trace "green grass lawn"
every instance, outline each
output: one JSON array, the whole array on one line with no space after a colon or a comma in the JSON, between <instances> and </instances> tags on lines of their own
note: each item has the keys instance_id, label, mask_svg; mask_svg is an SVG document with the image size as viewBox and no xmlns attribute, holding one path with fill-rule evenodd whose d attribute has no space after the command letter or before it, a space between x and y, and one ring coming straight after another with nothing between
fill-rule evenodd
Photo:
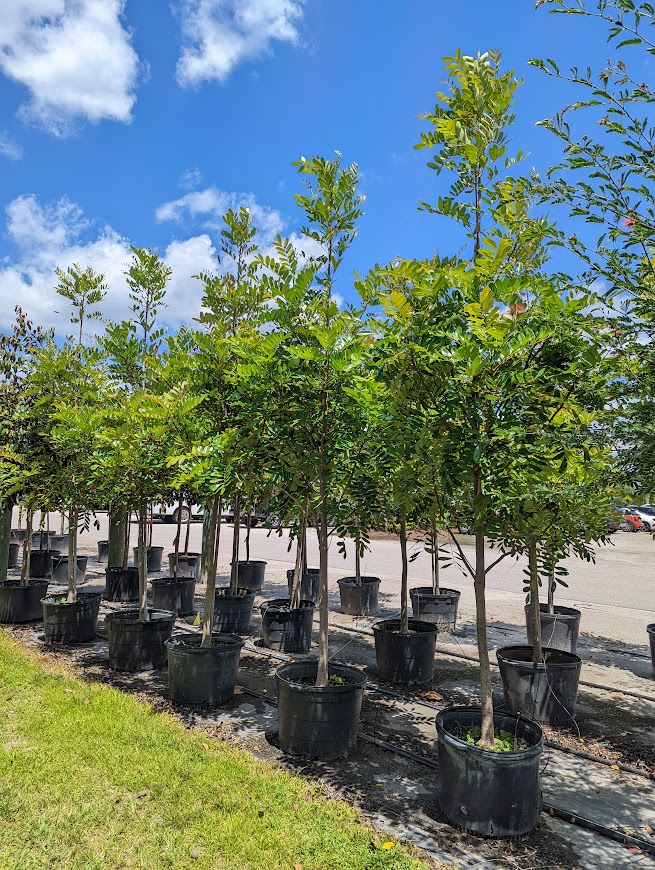
<instances>
[{"instance_id":1,"label":"green grass lawn","mask_svg":"<svg viewBox=\"0 0 655 870\"><path fill-rule=\"evenodd\" d=\"M387 836L371 831L345 802L325 799L319 788L259 761L245 751L185 730L173 717L153 713L146 705L111 688L82 682L50 664L36 652L23 650L7 632L0 631L0 869L5 870L107 870L111 868L177 868L289 870L320 868L339 870L426 868L397 843L390 848Z\"/></svg>"}]
</instances>

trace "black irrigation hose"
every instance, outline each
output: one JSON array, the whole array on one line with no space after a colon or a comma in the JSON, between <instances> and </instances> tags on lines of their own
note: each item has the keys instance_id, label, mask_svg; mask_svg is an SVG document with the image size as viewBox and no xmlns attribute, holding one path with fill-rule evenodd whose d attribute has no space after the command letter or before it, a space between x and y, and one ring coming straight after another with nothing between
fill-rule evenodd
<instances>
[{"instance_id":1,"label":"black irrigation hose","mask_svg":"<svg viewBox=\"0 0 655 870\"><path fill-rule=\"evenodd\" d=\"M629 845L639 848L642 852L655 856L655 844L650 843L643 839L630 834L623 833L555 806L547 802L543 802L542 811L548 815L605 837L623 845ZM371 744L432 770L438 770L438 764L434 761L361 731L358 731L357 738L365 742ZM277 706L277 700L265 694L241 685L241 689L247 694L257 698L272 706Z\"/></svg>"}]
</instances>

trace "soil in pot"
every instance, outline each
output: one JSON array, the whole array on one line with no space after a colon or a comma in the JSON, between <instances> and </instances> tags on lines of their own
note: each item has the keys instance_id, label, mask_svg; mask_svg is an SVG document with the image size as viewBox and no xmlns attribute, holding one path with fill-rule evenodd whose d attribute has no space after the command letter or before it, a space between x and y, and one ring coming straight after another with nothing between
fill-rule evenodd
<instances>
[{"instance_id":1,"label":"soil in pot","mask_svg":"<svg viewBox=\"0 0 655 870\"><path fill-rule=\"evenodd\" d=\"M68 555L53 556L52 563L52 583L65 584L68 582ZM80 554L77 558L76 582L79 584L83 583L86 577L86 573L88 557Z\"/></svg>"},{"instance_id":2,"label":"soil in pot","mask_svg":"<svg viewBox=\"0 0 655 870\"><path fill-rule=\"evenodd\" d=\"M21 586L18 581L10 581L0 584L0 623L9 624L15 624L41 620L43 615L41 601L47 593L49 580L34 579L26 586Z\"/></svg>"},{"instance_id":3,"label":"soil in pot","mask_svg":"<svg viewBox=\"0 0 655 870\"><path fill-rule=\"evenodd\" d=\"M162 571L162 564L164 547L157 546L147 547L147 573L154 573ZM133 547L134 561L134 565L138 567L138 547Z\"/></svg>"},{"instance_id":4,"label":"soil in pot","mask_svg":"<svg viewBox=\"0 0 655 870\"><path fill-rule=\"evenodd\" d=\"M422 621L434 623L440 631L454 632L456 628L458 606L461 593L457 590L442 588L439 593L434 593L432 587L417 587L409 590L414 618Z\"/></svg>"},{"instance_id":5,"label":"soil in pot","mask_svg":"<svg viewBox=\"0 0 655 870\"><path fill-rule=\"evenodd\" d=\"M217 632L222 633L241 634L250 632L250 627L254 602L255 593L246 589L238 588L236 594L230 593L230 587L218 587L216 593L214 612L214 625Z\"/></svg>"},{"instance_id":6,"label":"soil in pot","mask_svg":"<svg viewBox=\"0 0 655 870\"><path fill-rule=\"evenodd\" d=\"M138 569L133 567L124 568L118 567L109 567L105 569L106 581L105 599L110 601L123 602L139 601L139 586Z\"/></svg>"},{"instance_id":7,"label":"soil in pot","mask_svg":"<svg viewBox=\"0 0 655 870\"><path fill-rule=\"evenodd\" d=\"M174 612L179 616L186 616L194 613L194 601L196 581L195 576L174 578L152 579L153 601L153 608L160 610L169 610Z\"/></svg>"},{"instance_id":8,"label":"soil in pot","mask_svg":"<svg viewBox=\"0 0 655 870\"><path fill-rule=\"evenodd\" d=\"M326 687L316 687L317 662L288 663L277 670L276 677L278 700L278 736L280 747L287 754L308 759L329 760L344 757L355 747L362 700L366 678L363 672L355 668L331 663L329 671L331 684Z\"/></svg>"},{"instance_id":9,"label":"soil in pot","mask_svg":"<svg viewBox=\"0 0 655 870\"><path fill-rule=\"evenodd\" d=\"M30 578L43 578L51 575L53 567L53 557L61 555L59 551L49 550L33 550L30 551L29 574Z\"/></svg>"},{"instance_id":10,"label":"soil in pot","mask_svg":"<svg viewBox=\"0 0 655 870\"><path fill-rule=\"evenodd\" d=\"M13 568L17 567L18 563L19 554L20 546L20 542L16 541L10 541L9 545L8 560L8 568Z\"/></svg>"},{"instance_id":11,"label":"soil in pot","mask_svg":"<svg viewBox=\"0 0 655 870\"><path fill-rule=\"evenodd\" d=\"M379 593L380 579L375 577L361 577L359 585L354 577L346 577L338 581L342 613L354 616L360 616L377 615L379 607Z\"/></svg>"},{"instance_id":12,"label":"soil in pot","mask_svg":"<svg viewBox=\"0 0 655 870\"><path fill-rule=\"evenodd\" d=\"M538 664L532 663L532 646L514 646L497 649L497 659L504 691L505 705L509 711L544 723L556 725L566 723L575 717L577 693L582 661L579 656L560 650L543 648L543 661Z\"/></svg>"},{"instance_id":13,"label":"soil in pot","mask_svg":"<svg viewBox=\"0 0 655 870\"><path fill-rule=\"evenodd\" d=\"M177 559L178 566L177 577L182 578L189 578L200 579L197 575L197 569L200 559L200 555L195 553L179 553ZM168 553L169 570L171 578L174 576L176 559L175 553Z\"/></svg>"},{"instance_id":14,"label":"soil in pot","mask_svg":"<svg viewBox=\"0 0 655 870\"><path fill-rule=\"evenodd\" d=\"M105 619L109 646L109 667L121 671L136 671L157 669L165 666L167 662L166 640L171 636L175 620L175 614L169 611L149 610L149 622L140 622L138 609L107 614Z\"/></svg>"},{"instance_id":15,"label":"soil in pot","mask_svg":"<svg viewBox=\"0 0 655 870\"><path fill-rule=\"evenodd\" d=\"M390 682L408 685L426 683L433 679L437 626L432 623L409 619L409 633L403 635L400 631L400 620L383 620L374 624L373 628L375 643L377 670L380 679Z\"/></svg>"},{"instance_id":16,"label":"soil in pot","mask_svg":"<svg viewBox=\"0 0 655 870\"><path fill-rule=\"evenodd\" d=\"M297 609L290 609L290 599L275 599L261 603L260 609L262 620L262 637L264 645L270 649L291 653L305 653L311 648L312 631L315 606L314 602L301 600L300 605Z\"/></svg>"},{"instance_id":17,"label":"soil in pot","mask_svg":"<svg viewBox=\"0 0 655 870\"><path fill-rule=\"evenodd\" d=\"M78 593L76 602L68 603L65 596L47 596L42 601L42 607L46 642L56 644L68 644L81 643L93 640L96 636L96 628L101 596L99 592Z\"/></svg>"},{"instance_id":18,"label":"soil in pot","mask_svg":"<svg viewBox=\"0 0 655 870\"><path fill-rule=\"evenodd\" d=\"M436 718L438 763L439 799L442 812L451 824L482 836L505 837L518 837L531 831L538 823L542 805L539 778L540 755L543 749L543 732L539 726L523 717L500 711L494 711L494 725L498 732L511 735L511 744L527 747L508 752L483 749L457 734L468 733L481 726L481 709L474 707L453 707L440 712Z\"/></svg>"},{"instance_id":19,"label":"soil in pot","mask_svg":"<svg viewBox=\"0 0 655 870\"><path fill-rule=\"evenodd\" d=\"M317 604L319 599L320 583L320 569L316 568L307 568L303 574L301 580L301 587L300 596L301 600L313 602ZM290 568L287 572L287 577L289 593L291 599L294 574L294 570Z\"/></svg>"},{"instance_id":20,"label":"soil in pot","mask_svg":"<svg viewBox=\"0 0 655 870\"><path fill-rule=\"evenodd\" d=\"M238 561L238 582L240 587L256 592L260 592L263 588L264 584L266 561Z\"/></svg>"},{"instance_id":21,"label":"soil in pot","mask_svg":"<svg viewBox=\"0 0 655 870\"><path fill-rule=\"evenodd\" d=\"M233 634L213 634L211 646L201 647L201 637L192 635L180 635L172 637L166 641L168 657L169 683L169 695L173 703L195 709L209 709L228 702L233 696L236 683L240 652L244 643L241 638Z\"/></svg>"},{"instance_id":22,"label":"soil in pot","mask_svg":"<svg viewBox=\"0 0 655 870\"><path fill-rule=\"evenodd\" d=\"M653 677L655 680L655 623L647 626L647 631L649 636L651 655L652 664L653 672Z\"/></svg>"},{"instance_id":23,"label":"soil in pot","mask_svg":"<svg viewBox=\"0 0 655 870\"><path fill-rule=\"evenodd\" d=\"M540 604L540 616L542 640L542 645L552 649L556 649L575 654L577 650L577 645L581 612L576 609L556 605L554 614L548 614L547 604ZM525 610L526 624L529 644L532 645L532 634L530 620L530 606L526 605Z\"/></svg>"},{"instance_id":24,"label":"soil in pot","mask_svg":"<svg viewBox=\"0 0 655 870\"><path fill-rule=\"evenodd\" d=\"M108 561L109 546L109 542L106 540L102 540L97 542L98 552L98 562L103 563Z\"/></svg>"}]
</instances>

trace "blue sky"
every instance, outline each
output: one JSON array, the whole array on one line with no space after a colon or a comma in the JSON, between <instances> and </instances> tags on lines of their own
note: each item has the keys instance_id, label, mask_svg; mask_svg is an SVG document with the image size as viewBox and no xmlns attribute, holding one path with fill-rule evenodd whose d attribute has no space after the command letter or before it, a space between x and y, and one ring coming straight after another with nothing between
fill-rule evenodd
<instances>
[{"instance_id":1,"label":"blue sky","mask_svg":"<svg viewBox=\"0 0 655 870\"><path fill-rule=\"evenodd\" d=\"M53 267L87 262L106 274L110 289L104 313L113 318L127 315L127 293L121 274L132 244L158 247L174 270L165 319L173 329L197 314L201 291L191 274L214 266L221 213L229 206L248 204L262 225L262 245L268 247L275 233L297 234L303 218L292 198L299 186L292 160L337 149L360 166L367 203L358 238L343 265L336 290L345 300L353 300L352 274L397 256L419 257L455 251L462 240L448 223L417 211L417 200L435 198L447 182L426 169L427 153L412 150L423 126L417 115L432 108L443 74L442 58L458 48L469 54L493 48L502 51L504 64L526 78L517 106L516 147L531 153L525 165L542 171L560 158L561 145L534 123L564 106L576 95L527 65L529 56L554 57L562 64L600 67L609 53L602 29L581 18L549 15L529 0L464 0L451 4L411 0L137 0L14 0L0 4L0 326L6 327L19 303L40 323L65 328L54 295Z\"/></svg>"}]
</instances>

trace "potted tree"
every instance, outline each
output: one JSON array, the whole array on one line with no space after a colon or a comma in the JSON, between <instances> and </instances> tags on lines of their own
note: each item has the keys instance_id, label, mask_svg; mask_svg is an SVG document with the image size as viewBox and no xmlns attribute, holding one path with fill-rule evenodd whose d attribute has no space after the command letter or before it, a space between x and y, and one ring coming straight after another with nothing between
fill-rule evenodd
<instances>
[{"instance_id":1,"label":"potted tree","mask_svg":"<svg viewBox=\"0 0 655 870\"><path fill-rule=\"evenodd\" d=\"M34 400L27 390L28 377L34 366L35 353L45 344L50 336L39 327L35 327L20 308L16 307L16 318L11 331L0 335L0 443L0 503L3 507L3 529L10 527L12 507L20 498L27 509L27 525L23 538L23 561L19 582L7 578L10 548L10 538L6 533L2 535L0 554L0 622L10 623L37 620L41 618L41 600L47 589L48 579L30 581L29 567L31 555L34 501L31 483L38 478L42 465L40 461L42 450L34 417L30 413Z\"/></svg>"},{"instance_id":2,"label":"potted tree","mask_svg":"<svg viewBox=\"0 0 655 870\"><path fill-rule=\"evenodd\" d=\"M365 676L360 670L330 662L328 647L328 547L331 525L339 526L347 480L343 460L365 423L368 405L374 400L372 384L363 364L372 340L355 311L339 309L333 297L335 272L354 237L363 199L357 195L358 171L356 165L341 167L341 154L332 159L317 157L296 164L307 185L307 192L295 197L308 219L302 233L321 247L319 260L302 265L290 242L276 241L276 258L265 259L273 303L267 317L269 332L257 341L259 353L250 367L240 369L244 377L256 369L254 377L260 391L259 406L269 459L266 466L273 474L282 515L301 516L298 538L301 552L296 561L296 578L301 578L305 519L312 516L316 524L320 560L319 641L318 660L284 665L277 672L279 742L284 752L302 757L326 759L345 755L355 744ZM267 607L263 620L313 610L313 604L291 600Z\"/></svg>"}]
</instances>

